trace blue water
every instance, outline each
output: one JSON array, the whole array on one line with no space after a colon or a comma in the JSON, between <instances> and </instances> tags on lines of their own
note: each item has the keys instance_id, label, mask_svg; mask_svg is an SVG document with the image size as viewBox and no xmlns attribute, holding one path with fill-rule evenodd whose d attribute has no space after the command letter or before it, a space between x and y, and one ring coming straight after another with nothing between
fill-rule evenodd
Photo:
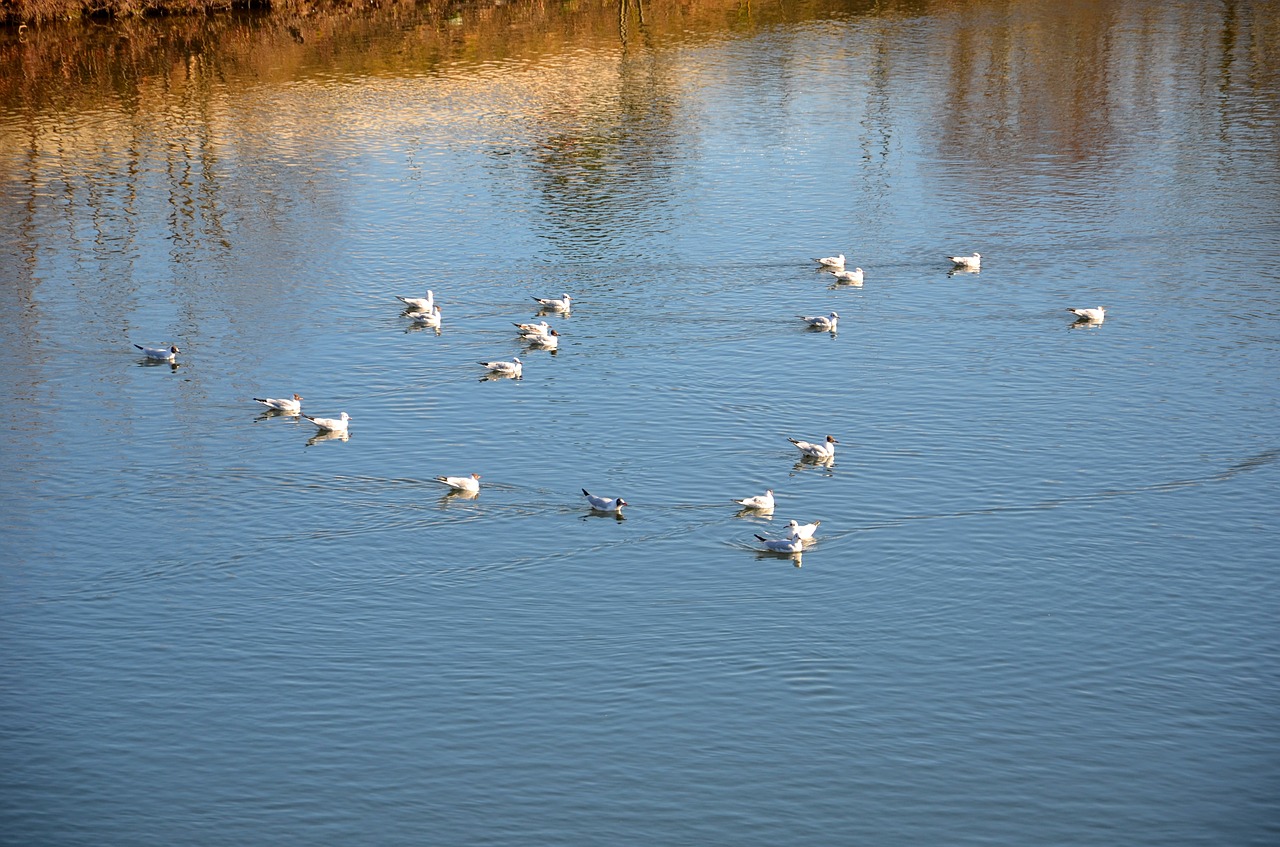
<instances>
[{"instance_id":1,"label":"blue water","mask_svg":"<svg viewBox=\"0 0 1280 847\"><path fill-rule=\"evenodd\" d=\"M1132 2L1107 5L944 3L913 14L835 7L707 27L663 27L662 5L626 39L567 35L559 47L355 72L342 54L263 73L210 54L92 108L66 92L0 110L2 445L0 449L0 843L18 845L468 844L1269 845L1280 841L1279 581L1280 76L1272 5ZM531 296L574 295L556 355L523 347L510 323L536 319ZM295 393L312 416L352 415L349 439L322 439L307 421L267 416L251 398ZM777 534L788 519L823 522L802 558L761 553L754 534ZM433 289L444 309L442 332L413 329L394 298ZM810 258L843 252L867 273L864 286L838 286ZM803 463L787 438L840 439L833 464ZM433 476L483 474L479 498L448 497ZM581 488L629 501L622 520L587 511ZM480 359L524 359L523 379L484 381ZM144 363L131 344L178 344L177 367ZM730 499L775 490L775 515L740 514ZM806 331L795 315L840 312L836 334ZM982 251L981 273L951 275L947 255ZM1107 306L1103 324L1073 327L1067 307ZM380 56L414 35L402 22L375 37Z\"/></svg>"}]
</instances>

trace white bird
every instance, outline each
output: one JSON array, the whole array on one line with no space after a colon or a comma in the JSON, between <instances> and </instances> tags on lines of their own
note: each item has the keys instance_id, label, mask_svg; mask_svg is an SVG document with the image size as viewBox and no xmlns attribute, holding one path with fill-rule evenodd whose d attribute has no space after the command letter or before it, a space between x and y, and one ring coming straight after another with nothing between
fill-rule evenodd
<instances>
[{"instance_id":1,"label":"white bird","mask_svg":"<svg viewBox=\"0 0 1280 847\"><path fill-rule=\"evenodd\" d=\"M520 378L522 377L522 364L520 358L516 357L511 362L503 361L484 361L478 362L491 372L499 375Z\"/></svg>"},{"instance_id":2,"label":"white bird","mask_svg":"<svg viewBox=\"0 0 1280 847\"><path fill-rule=\"evenodd\" d=\"M835 445L839 443L833 436L827 435L824 442L812 443L792 438L787 439L799 449L805 458L811 458L821 460L827 460L834 457Z\"/></svg>"},{"instance_id":3,"label":"white bird","mask_svg":"<svg viewBox=\"0 0 1280 847\"><path fill-rule=\"evenodd\" d=\"M775 505L773 490L769 489L762 495L757 495L741 499L735 499L732 501L747 509L752 509L764 511L774 511Z\"/></svg>"},{"instance_id":4,"label":"white bird","mask_svg":"<svg viewBox=\"0 0 1280 847\"><path fill-rule=\"evenodd\" d=\"M406 305L409 309L427 312L432 312L434 307L434 294L432 290L427 290L425 298L409 298L397 296L397 299Z\"/></svg>"},{"instance_id":5,"label":"white bird","mask_svg":"<svg viewBox=\"0 0 1280 847\"><path fill-rule=\"evenodd\" d=\"M1094 308L1071 308L1066 310L1076 315L1081 320L1101 323L1105 318L1106 309L1101 306Z\"/></svg>"},{"instance_id":6,"label":"white bird","mask_svg":"<svg viewBox=\"0 0 1280 847\"><path fill-rule=\"evenodd\" d=\"M817 528L821 522L819 519L807 524L802 525L792 518L787 525L789 539L805 541L813 539Z\"/></svg>"},{"instance_id":7,"label":"white bird","mask_svg":"<svg viewBox=\"0 0 1280 847\"><path fill-rule=\"evenodd\" d=\"M622 507L628 505L625 500L621 498L609 498L593 496L584 488L581 492L587 499L592 509L607 512L620 512Z\"/></svg>"},{"instance_id":8,"label":"white bird","mask_svg":"<svg viewBox=\"0 0 1280 847\"><path fill-rule=\"evenodd\" d=\"M571 309L571 296L565 292L560 299L533 297L541 309L558 312L569 312Z\"/></svg>"},{"instance_id":9,"label":"white bird","mask_svg":"<svg viewBox=\"0 0 1280 847\"><path fill-rule=\"evenodd\" d=\"M347 412L342 412L339 418L335 419L313 417L308 415L302 415L322 430L334 432L346 432L348 428L348 424L350 417Z\"/></svg>"},{"instance_id":10,"label":"white bird","mask_svg":"<svg viewBox=\"0 0 1280 847\"><path fill-rule=\"evenodd\" d=\"M547 334L536 332L526 333L521 335L522 340L534 346L540 347L545 349L554 350L558 348L559 332L553 329Z\"/></svg>"},{"instance_id":11,"label":"white bird","mask_svg":"<svg viewBox=\"0 0 1280 847\"><path fill-rule=\"evenodd\" d=\"M432 309L411 314L410 317L414 324L426 327L437 328L441 327L442 311L440 305L435 305Z\"/></svg>"},{"instance_id":12,"label":"white bird","mask_svg":"<svg viewBox=\"0 0 1280 847\"><path fill-rule=\"evenodd\" d=\"M785 553L798 553L803 551L804 543L802 540L789 538L785 539L770 539L755 533L755 536L764 546L768 550L772 552Z\"/></svg>"},{"instance_id":13,"label":"white bird","mask_svg":"<svg viewBox=\"0 0 1280 847\"><path fill-rule=\"evenodd\" d=\"M520 334L525 335L533 333L547 335L551 329L550 325L544 320L538 323L514 323L513 325L518 328Z\"/></svg>"},{"instance_id":14,"label":"white bird","mask_svg":"<svg viewBox=\"0 0 1280 847\"><path fill-rule=\"evenodd\" d=\"M257 402L262 403L270 409L280 411L292 415L299 415L301 402L304 398L295 392L290 399L262 398L252 398Z\"/></svg>"},{"instance_id":15,"label":"white bird","mask_svg":"<svg viewBox=\"0 0 1280 847\"><path fill-rule=\"evenodd\" d=\"M817 258L813 259L825 268L843 268L845 263L845 257L842 253L836 256Z\"/></svg>"},{"instance_id":16,"label":"white bird","mask_svg":"<svg viewBox=\"0 0 1280 847\"><path fill-rule=\"evenodd\" d=\"M827 331L836 331L839 317L838 313L832 311L829 316L797 316L807 323L808 328Z\"/></svg>"},{"instance_id":17,"label":"white bird","mask_svg":"<svg viewBox=\"0 0 1280 847\"><path fill-rule=\"evenodd\" d=\"M133 346L142 351L147 359L163 361L172 361L177 354L181 352L175 345L164 347L155 348L134 344Z\"/></svg>"},{"instance_id":18,"label":"white bird","mask_svg":"<svg viewBox=\"0 0 1280 847\"><path fill-rule=\"evenodd\" d=\"M863 269L859 267L851 271L846 271L842 270L833 272L837 280L842 283L857 285L861 285L864 280L864 274Z\"/></svg>"},{"instance_id":19,"label":"white bird","mask_svg":"<svg viewBox=\"0 0 1280 847\"><path fill-rule=\"evenodd\" d=\"M980 268L981 260L980 253L976 252L971 256L948 256L949 260L956 266L962 268L976 270Z\"/></svg>"},{"instance_id":20,"label":"white bird","mask_svg":"<svg viewBox=\"0 0 1280 847\"><path fill-rule=\"evenodd\" d=\"M481 477L478 473L473 473L467 477L453 477L439 476L435 478L435 481L445 484L455 491L470 494L478 493L479 489L479 481Z\"/></svg>"}]
</instances>

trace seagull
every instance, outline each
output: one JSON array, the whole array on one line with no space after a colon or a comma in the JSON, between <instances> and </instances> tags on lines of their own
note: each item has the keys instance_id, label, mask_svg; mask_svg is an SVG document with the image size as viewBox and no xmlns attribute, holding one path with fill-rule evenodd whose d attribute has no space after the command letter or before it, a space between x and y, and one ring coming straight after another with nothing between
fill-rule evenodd
<instances>
[{"instance_id":1,"label":"seagull","mask_svg":"<svg viewBox=\"0 0 1280 847\"><path fill-rule=\"evenodd\" d=\"M863 269L859 267L851 271L847 271L841 270L833 272L837 280L842 283L857 285L861 285L864 280L864 274Z\"/></svg>"},{"instance_id":2,"label":"seagull","mask_svg":"<svg viewBox=\"0 0 1280 847\"><path fill-rule=\"evenodd\" d=\"M756 533L754 537L761 542L768 551L782 553L798 553L803 551L804 542L798 538L778 539L769 539Z\"/></svg>"},{"instance_id":3,"label":"seagull","mask_svg":"<svg viewBox=\"0 0 1280 847\"><path fill-rule=\"evenodd\" d=\"M301 402L304 398L294 392L291 399L259 398L252 398L257 402L262 403L270 409L292 415L296 415L300 414L300 406Z\"/></svg>"},{"instance_id":4,"label":"seagull","mask_svg":"<svg viewBox=\"0 0 1280 847\"><path fill-rule=\"evenodd\" d=\"M581 492L587 499L592 509L605 512L620 512L622 507L628 505L624 499L620 498L609 498L593 496L584 488Z\"/></svg>"},{"instance_id":5,"label":"seagull","mask_svg":"<svg viewBox=\"0 0 1280 847\"><path fill-rule=\"evenodd\" d=\"M445 484L455 491L468 494L474 494L479 492L479 481L481 477L478 473L473 473L468 477L453 477L439 476L435 478L435 481Z\"/></svg>"},{"instance_id":6,"label":"seagull","mask_svg":"<svg viewBox=\"0 0 1280 847\"><path fill-rule=\"evenodd\" d=\"M334 419L314 417L307 415L302 416L313 423L322 430L337 432L346 432L350 418L347 412L342 412L340 418Z\"/></svg>"},{"instance_id":7,"label":"seagull","mask_svg":"<svg viewBox=\"0 0 1280 847\"><path fill-rule=\"evenodd\" d=\"M741 499L732 500L746 509L752 509L764 511L773 511L775 506L773 490L769 489L762 495L757 495Z\"/></svg>"},{"instance_id":8,"label":"seagull","mask_svg":"<svg viewBox=\"0 0 1280 847\"><path fill-rule=\"evenodd\" d=\"M813 259L825 268L838 268L843 269L845 262L845 257L842 253L836 256L817 258Z\"/></svg>"},{"instance_id":9,"label":"seagull","mask_svg":"<svg viewBox=\"0 0 1280 847\"><path fill-rule=\"evenodd\" d=\"M1095 308L1071 308L1066 310L1077 316L1079 320L1100 323L1105 319L1106 308L1099 306Z\"/></svg>"},{"instance_id":10,"label":"seagull","mask_svg":"<svg viewBox=\"0 0 1280 847\"><path fill-rule=\"evenodd\" d=\"M425 298L409 298L397 296L397 299L406 305L409 309L427 312L432 312L434 307L434 294L432 290L427 290Z\"/></svg>"},{"instance_id":11,"label":"seagull","mask_svg":"<svg viewBox=\"0 0 1280 847\"><path fill-rule=\"evenodd\" d=\"M521 335L522 340L531 345L551 350L555 350L558 348L559 332L553 329L547 334L536 332L526 333Z\"/></svg>"},{"instance_id":12,"label":"seagull","mask_svg":"<svg viewBox=\"0 0 1280 847\"><path fill-rule=\"evenodd\" d=\"M163 347L155 348L134 344L135 347L144 353L145 357L152 360L169 361L174 360L175 356L181 352L174 344L167 348Z\"/></svg>"},{"instance_id":13,"label":"seagull","mask_svg":"<svg viewBox=\"0 0 1280 847\"><path fill-rule=\"evenodd\" d=\"M840 443L833 436L827 435L824 442L812 443L791 438L787 439L799 449L805 458L824 460L833 459L835 450L834 444Z\"/></svg>"},{"instance_id":14,"label":"seagull","mask_svg":"<svg viewBox=\"0 0 1280 847\"><path fill-rule=\"evenodd\" d=\"M980 253L975 252L972 256L950 256L948 257L956 267L974 270L980 269L981 259Z\"/></svg>"},{"instance_id":15,"label":"seagull","mask_svg":"<svg viewBox=\"0 0 1280 847\"><path fill-rule=\"evenodd\" d=\"M829 316L797 316L807 323L808 328L826 331L836 331L839 314L832 310Z\"/></svg>"},{"instance_id":16,"label":"seagull","mask_svg":"<svg viewBox=\"0 0 1280 847\"><path fill-rule=\"evenodd\" d=\"M410 317L415 325L420 325L426 327L437 328L441 327L442 310L439 305L435 305L432 309L411 314Z\"/></svg>"},{"instance_id":17,"label":"seagull","mask_svg":"<svg viewBox=\"0 0 1280 847\"><path fill-rule=\"evenodd\" d=\"M523 335L534 333L546 335L551 331L551 326L544 320L538 323L514 323L513 325L518 328L519 332Z\"/></svg>"},{"instance_id":18,"label":"seagull","mask_svg":"<svg viewBox=\"0 0 1280 847\"><path fill-rule=\"evenodd\" d=\"M478 363L484 366L493 373L503 376L508 376L518 378L522 378L522 364L520 358L516 357L511 362L501 361L482 361Z\"/></svg>"},{"instance_id":19,"label":"seagull","mask_svg":"<svg viewBox=\"0 0 1280 847\"><path fill-rule=\"evenodd\" d=\"M811 523L802 525L792 518L787 525L789 538L802 541L809 540L813 540L817 528L821 522L819 519Z\"/></svg>"},{"instance_id":20,"label":"seagull","mask_svg":"<svg viewBox=\"0 0 1280 847\"><path fill-rule=\"evenodd\" d=\"M571 309L571 299L570 294L564 293L561 299L532 297L538 303L540 308L545 310L557 312L569 312Z\"/></svg>"}]
</instances>

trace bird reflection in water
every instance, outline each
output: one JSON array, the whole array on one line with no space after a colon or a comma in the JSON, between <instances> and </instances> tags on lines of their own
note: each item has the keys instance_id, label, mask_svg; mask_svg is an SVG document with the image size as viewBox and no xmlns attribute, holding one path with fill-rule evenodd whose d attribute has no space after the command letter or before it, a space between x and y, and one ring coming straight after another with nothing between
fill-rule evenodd
<instances>
[{"instance_id":1,"label":"bird reflection in water","mask_svg":"<svg viewBox=\"0 0 1280 847\"><path fill-rule=\"evenodd\" d=\"M347 431L337 431L323 430L318 433L307 440L306 446L312 446L322 442L339 440L345 442L349 440L351 434Z\"/></svg>"}]
</instances>

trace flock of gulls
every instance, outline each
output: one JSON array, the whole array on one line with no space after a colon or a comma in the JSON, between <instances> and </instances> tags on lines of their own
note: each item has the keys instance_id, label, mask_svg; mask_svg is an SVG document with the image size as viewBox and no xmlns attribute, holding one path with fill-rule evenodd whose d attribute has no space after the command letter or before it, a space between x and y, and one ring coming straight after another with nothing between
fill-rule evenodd
<instances>
[{"instance_id":1,"label":"flock of gulls","mask_svg":"<svg viewBox=\"0 0 1280 847\"><path fill-rule=\"evenodd\" d=\"M819 519L803 525L792 518L779 538L754 534L764 552L791 556L799 567L799 554L816 541ZM326 436L346 438L351 417L344 411L336 418L312 417L301 412L303 397L295 393L289 398L252 398L273 413L306 418ZM406 307L405 315L417 326L440 330L443 310L430 289L424 297L395 297ZM545 320L514 324L521 340L530 346L555 351L561 334ZM803 461L831 466L838 439L828 434L822 441L813 443L793 438L789 439L800 452ZM845 255L814 258L822 270L832 273L839 283L861 286L864 280L864 270L859 267L851 271L845 270ZM435 481L448 487L451 494L467 497L478 496L481 474L473 473L468 476L437 476ZM771 517L775 509L774 491L770 489L761 494L733 500L744 512ZM509 361L480 361L490 378L522 378L523 364L518 356ZM620 515L627 502L621 497L604 497L593 495L584 488L582 494L592 512ZM538 305L538 316L557 315L566 316L571 312L572 298L566 293L557 298L532 297ZM173 363L181 350L175 345L152 347L135 344L148 361ZM839 314L832 310L828 315L798 316L810 329L836 332ZM1076 325L1095 325L1104 322L1106 310L1100 307L1066 309L1077 317ZM954 272L979 272L981 267L981 255L976 252L968 256L949 256Z\"/></svg>"}]
</instances>

